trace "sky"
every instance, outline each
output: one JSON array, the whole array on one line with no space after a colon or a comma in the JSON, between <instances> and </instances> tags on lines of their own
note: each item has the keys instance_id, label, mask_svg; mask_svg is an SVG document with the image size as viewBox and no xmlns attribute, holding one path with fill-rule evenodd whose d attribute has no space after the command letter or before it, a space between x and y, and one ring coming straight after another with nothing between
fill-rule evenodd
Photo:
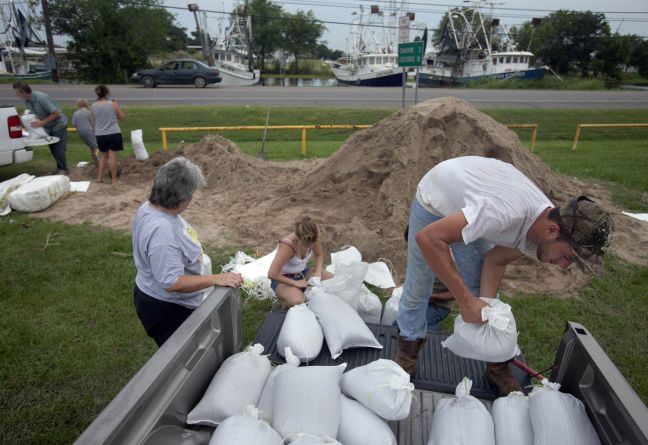
<instances>
[{"instance_id":1,"label":"sky","mask_svg":"<svg viewBox=\"0 0 648 445\"><path fill-rule=\"evenodd\" d=\"M542 0L516 0L507 2L490 2L495 6L491 13L500 19L501 23L508 26L519 25L536 17L542 17L560 8L581 11L604 12L612 30L624 34L636 34L648 38L648 0ZM345 50L347 46L346 39L354 16L350 13L359 10L360 5L367 7L373 4L387 8L389 0L271 0L281 6L285 11L292 12L312 10L317 18L325 22L326 30L322 38L330 49ZM233 10L234 0L163 0L164 5L176 8L168 10L175 15L180 25L187 28L189 32L196 30L194 16L187 8L187 3L197 3L202 11L206 11L208 29L211 35L216 35L219 27L219 18L225 15L217 12ZM423 23L432 28L437 27L442 17L450 7L471 4L456 0L438 0L434 2L423 0L410 0L407 10L415 13L415 22ZM484 13L491 14L490 5L481 7Z\"/></svg>"}]
</instances>

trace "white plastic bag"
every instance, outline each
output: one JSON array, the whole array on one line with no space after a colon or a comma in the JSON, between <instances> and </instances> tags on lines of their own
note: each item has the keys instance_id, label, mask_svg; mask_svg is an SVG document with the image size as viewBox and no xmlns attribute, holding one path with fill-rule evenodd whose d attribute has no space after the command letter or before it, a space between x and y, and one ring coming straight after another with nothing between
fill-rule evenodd
<instances>
[{"instance_id":1,"label":"white plastic bag","mask_svg":"<svg viewBox=\"0 0 648 445\"><path fill-rule=\"evenodd\" d=\"M387 289L392 288L396 286L388 266L387 264L381 261L377 261L379 262L370 263L367 272L365 276L364 281L375 286L379 287L383 289Z\"/></svg>"},{"instance_id":2,"label":"white plastic bag","mask_svg":"<svg viewBox=\"0 0 648 445\"><path fill-rule=\"evenodd\" d=\"M211 382L201 400L187 416L187 423L212 426L216 426L228 417L242 413L248 405L256 406L266 381L271 371L271 364L267 357L261 355L264 349L261 344L255 344L244 351L230 356L220 367Z\"/></svg>"},{"instance_id":3,"label":"white plastic bag","mask_svg":"<svg viewBox=\"0 0 648 445\"><path fill-rule=\"evenodd\" d=\"M143 134L141 129L131 131L131 142L136 160L141 161L145 160L149 158L149 156L144 144L143 139Z\"/></svg>"},{"instance_id":4,"label":"white plastic bag","mask_svg":"<svg viewBox=\"0 0 648 445\"><path fill-rule=\"evenodd\" d=\"M28 114L29 110L25 110L25 114L21 115L21 122L23 126L27 131L28 135L27 139L37 139L46 138L50 136L45 129L46 128L40 127L36 128L32 127L32 122L38 120L34 114L29 113Z\"/></svg>"},{"instance_id":5,"label":"white plastic bag","mask_svg":"<svg viewBox=\"0 0 648 445\"><path fill-rule=\"evenodd\" d=\"M8 203L13 210L28 212L36 212L46 209L59 199L67 195L70 189L70 181L68 177L64 175L53 175L49 176L38 177L20 186L8 195Z\"/></svg>"},{"instance_id":6,"label":"white plastic bag","mask_svg":"<svg viewBox=\"0 0 648 445\"><path fill-rule=\"evenodd\" d=\"M351 397L384 419L396 421L404 419L409 416L414 386L410 381L410 375L403 370L398 364L391 360L379 359L366 365L354 368L343 375L340 382L340 387L343 394Z\"/></svg>"},{"instance_id":7,"label":"white plastic bag","mask_svg":"<svg viewBox=\"0 0 648 445\"><path fill-rule=\"evenodd\" d=\"M382 349L381 345L354 309L341 299L320 289L313 290L308 306L315 314L321 326L332 358L336 358L342 353L343 349L354 347L368 347Z\"/></svg>"},{"instance_id":8,"label":"white plastic bag","mask_svg":"<svg viewBox=\"0 0 648 445\"><path fill-rule=\"evenodd\" d=\"M492 406L492 416L494 424L496 441L497 445L534 445L534 439L533 430L529 413L529 398L519 391L514 391L505 397L501 397L495 400Z\"/></svg>"},{"instance_id":9,"label":"white plastic bag","mask_svg":"<svg viewBox=\"0 0 648 445\"><path fill-rule=\"evenodd\" d=\"M360 287L360 291L357 296L358 302L357 310L362 320L368 323L380 324L382 309L382 304L379 297L368 289L363 283Z\"/></svg>"},{"instance_id":10,"label":"white plastic bag","mask_svg":"<svg viewBox=\"0 0 648 445\"><path fill-rule=\"evenodd\" d=\"M217 428L211 438L209 445L276 445L282 442L281 436L265 421L259 419L258 410L251 405L248 405L243 413L225 419Z\"/></svg>"},{"instance_id":11,"label":"white plastic bag","mask_svg":"<svg viewBox=\"0 0 648 445\"><path fill-rule=\"evenodd\" d=\"M455 318L454 333L441 344L450 350L456 355L467 358L491 362L504 362L520 354L520 350L517 345L517 332L515 320L512 313L510 305L504 303L497 299L480 298L490 305L482 308L482 320L486 322L482 324L472 323L465 323L460 314Z\"/></svg>"},{"instance_id":12,"label":"white plastic bag","mask_svg":"<svg viewBox=\"0 0 648 445\"><path fill-rule=\"evenodd\" d=\"M339 385L340 377L347 364L336 366L311 366L284 370L277 375L274 381L273 400L273 427L285 438L297 433L307 433L322 437L337 438L340 418L340 389Z\"/></svg>"},{"instance_id":13,"label":"white plastic bag","mask_svg":"<svg viewBox=\"0 0 648 445\"><path fill-rule=\"evenodd\" d=\"M324 334L315 314L310 310L306 304L298 304L289 309L284 320L277 342L278 351L282 353L288 346L294 355L302 362L307 363L313 360L320 354L323 344Z\"/></svg>"},{"instance_id":14,"label":"white plastic bag","mask_svg":"<svg viewBox=\"0 0 648 445\"><path fill-rule=\"evenodd\" d=\"M275 367L270 374L267 379L258 402L259 418L270 421L272 420L272 408L274 389L274 380L279 373L285 371L285 370L299 367L300 361L291 351L290 347L286 347L282 354L286 359L286 363Z\"/></svg>"},{"instance_id":15,"label":"white plastic bag","mask_svg":"<svg viewBox=\"0 0 648 445\"><path fill-rule=\"evenodd\" d=\"M571 394L560 392L560 384L550 382L544 378L541 387L534 388L530 395L529 402L529 412L534 435L534 445L553 445L558 444L581 445L600 445L600 441L594 428L586 413L583 403Z\"/></svg>"},{"instance_id":16,"label":"white plastic bag","mask_svg":"<svg viewBox=\"0 0 648 445\"><path fill-rule=\"evenodd\" d=\"M21 186L33 180L35 176L24 173L11 179L4 181L0 183L0 216L3 216L11 212L11 208L8 201L8 197L10 193L17 189Z\"/></svg>"},{"instance_id":17,"label":"white plastic bag","mask_svg":"<svg viewBox=\"0 0 648 445\"><path fill-rule=\"evenodd\" d=\"M341 417L339 430L337 438L343 445L396 445L397 442L393 432L385 420L381 418L357 401L348 398L343 395L341 397Z\"/></svg>"},{"instance_id":18,"label":"white plastic bag","mask_svg":"<svg viewBox=\"0 0 648 445\"><path fill-rule=\"evenodd\" d=\"M387 325L392 326L397 317L401 297L403 290L403 286L394 289L391 296L387 301L384 308L381 321L381 325Z\"/></svg>"},{"instance_id":19,"label":"white plastic bag","mask_svg":"<svg viewBox=\"0 0 648 445\"><path fill-rule=\"evenodd\" d=\"M472 386L472 381L465 377L457 387L455 392L456 398L443 398L437 403L433 417L431 430L428 445L495 445L494 425L491 416L485 406L477 399L469 394Z\"/></svg>"}]
</instances>

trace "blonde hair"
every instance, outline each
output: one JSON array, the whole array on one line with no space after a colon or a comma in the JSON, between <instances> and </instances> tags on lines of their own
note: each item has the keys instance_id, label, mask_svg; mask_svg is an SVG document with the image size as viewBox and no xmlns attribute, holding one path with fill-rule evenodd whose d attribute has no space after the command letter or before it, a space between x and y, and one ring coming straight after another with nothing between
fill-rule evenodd
<instances>
[{"instance_id":1,"label":"blonde hair","mask_svg":"<svg viewBox=\"0 0 648 445\"><path fill-rule=\"evenodd\" d=\"M306 243L311 245L319 240L319 231L317 225L313 222L309 216L305 216L295 223L295 228L294 232L298 241L302 245Z\"/></svg>"},{"instance_id":2,"label":"blonde hair","mask_svg":"<svg viewBox=\"0 0 648 445\"><path fill-rule=\"evenodd\" d=\"M86 99L78 99L76 103L76 106L79 108L86 108L88 107L88 103Z\"/></svg>"}]
</instances>

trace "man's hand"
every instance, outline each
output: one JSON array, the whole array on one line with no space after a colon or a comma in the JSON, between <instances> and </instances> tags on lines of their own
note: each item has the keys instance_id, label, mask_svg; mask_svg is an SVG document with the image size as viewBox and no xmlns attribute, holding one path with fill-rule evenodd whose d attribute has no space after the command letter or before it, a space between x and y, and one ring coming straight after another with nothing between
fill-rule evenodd
<instances>
[{"instance_id":1,"label":"man's hand","mask_svg":"<svg viewBox=\"0 0 648 445\"><path fill-rule=\"evenodd\" d=\"M480 299L475 297L476 298L467 299L465 303L460 305L460 314L464 322L480 324L483 323L481 312L483 307L487 306L489 305Z\"/></svg>"},{"instance_id":2,"label":"man's hand","mask_svg":"<svg viewBox=\"0 0 648 445\"><path fill-rule=\"evenodd\" d=\"M229 272L225 273L219 274L214 275L214 285L226 287L230 287L237 288L241 286L243 282L243 278L239 273L233 272Z\"/></svg>"},{"instance_id":3,"label":"man's hand","mask_svg":"<svg viewBox=\"0 0 648 445\"><path fill-rule=\"evenodd\" d=\"M30 126L33 128L40 128L44 126L44 124L42 120L34 120L30 122Z\"/></svg>"}]
</instances>

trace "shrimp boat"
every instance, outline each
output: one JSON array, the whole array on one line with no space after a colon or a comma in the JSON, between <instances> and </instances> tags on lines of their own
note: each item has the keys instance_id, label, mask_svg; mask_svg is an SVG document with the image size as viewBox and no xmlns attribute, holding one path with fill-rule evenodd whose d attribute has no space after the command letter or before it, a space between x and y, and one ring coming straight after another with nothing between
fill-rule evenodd
<instances>
[{"instance_id":1,"label":"shrimp boat","mask_svg":"<svg viewBox=\"0 0 648 445\"><path fill-rule=\"evenodd\" d=\"M397 10L393 7L384 12L374 5L367 9L360 5L360 10L353 22L347 42L348 51L341 59L325 61L331 68L339 84L348 85L381 87L394 86L402 86L403 78L402 69L398 65L397 42L394 30L398 28L397 23ZM395 2L389 2L392 6Z\"/></svg>"},{"instance_id":2,"label":"shrimp boat","mask_svg":"<svg viewBox=\"0 0 648 445\"><path fill-rule=\"evenodd\" d=\"M447 12L441 47L434 57L426 58L426 63L419 76L419 86L429 86L433 87L459 85L484 79L494 79L501 80L513 78L528 80L536 80L542 78L548 70L547 66L537 67L532 66L533 52L517 50L515 44L497 18L490 21L490 32L487 31L481 10L478 6L470 9L454 10Z\"/></svg>"}]
</instances>

